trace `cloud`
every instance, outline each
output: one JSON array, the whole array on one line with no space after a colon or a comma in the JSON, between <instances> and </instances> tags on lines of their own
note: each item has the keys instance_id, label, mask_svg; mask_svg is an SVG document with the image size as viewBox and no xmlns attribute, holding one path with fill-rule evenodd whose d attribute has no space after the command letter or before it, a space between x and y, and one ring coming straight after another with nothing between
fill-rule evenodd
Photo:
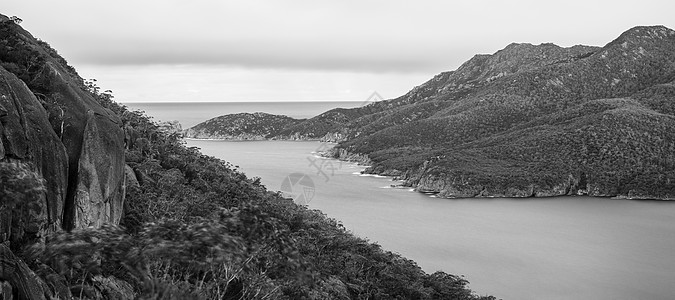
<instances>
[{"instance_id":1,"label":"cloud","mask_svg":"<svg viewBox=\"0 0 675 300\"><path fill-rule=\"evenodd\" d=\"M513 42L543 43L551 42L564 46L579 44L602 45L634 25L663 24L670 27L675 26L671 13L675 7L675 1L643 0L638 7L627 1L615 1L609 4L599 1L571 0L561 4L529 0L503 1L499 0L463 1L422 0L414 2L400 0L328 1L181 1L175 0L153 1L122 0L106 2L85 0L53 1L23 0L3 5L6 14L21 16L28 30L50 43L75 64L127 65L172 64L232 65L256 68L308 69L313 70L343 70L369 72L420 72L452 70L476 53L492 53Z\"/></svg>"},{"instance_id":2,"label":"cloud","mask_svg":"<svg viewBox=\"0 0 675 300\"><path fill-rule=\"evenodd\" d=\"M103 65L83 65L78 67L80 75L86 78L96 78L103 89L112 89L118 102L181 102L258 101L270 101L357 100L365 100L373 91L377 91L384 97L393 98L404 94L414 86L423 83L434 74L416 73L372 73L340 71L263 69L241 68L222 66L184 65L143 65L125 66Z\"/></svg>"},{"instance_id":3,"label":"cloud","mask_svg":"<svg viewBox=\"0 0 675 300\"><path fill-rule=\"evenodd\" d=\"M87 47L69 49L68 54L77 58L78 63L110 65L192 64L217 65L229 65L259 68L342 70L374 72L409 72L447 69L448 56L438 55L439 49L430 50L423 56L417 48L391 43L381 44L377 41L369 42L321 39L292 42L278 39L239 41L216 40L212 41L196 40L159 40L155 41L95 40Z\"/></svg>"}]
</instances>

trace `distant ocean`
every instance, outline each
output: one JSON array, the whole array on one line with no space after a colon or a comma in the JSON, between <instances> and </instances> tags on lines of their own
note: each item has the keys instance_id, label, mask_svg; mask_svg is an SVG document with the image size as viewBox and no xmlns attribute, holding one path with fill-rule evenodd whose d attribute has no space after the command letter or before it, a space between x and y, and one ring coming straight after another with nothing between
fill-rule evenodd
<instances>
[{"instance_id":1,"label":"distant ocean","mask_svg":"<svg viewBox=\"0 0 675 300\"><path fill-rule=\"evenodd\" d=\"M206 102L154 103L122 103L132 110L140 110L144 111L156 121L170 121L175 120L179 121L183 128L186 129L206 120L219 116L228 114L241 113L265 112L265 113L286 115L295 118L310 118L334 108L351 108L360 106L364 103L361 101L310 101L280 102Z\"/></svg>"}]
</instances>

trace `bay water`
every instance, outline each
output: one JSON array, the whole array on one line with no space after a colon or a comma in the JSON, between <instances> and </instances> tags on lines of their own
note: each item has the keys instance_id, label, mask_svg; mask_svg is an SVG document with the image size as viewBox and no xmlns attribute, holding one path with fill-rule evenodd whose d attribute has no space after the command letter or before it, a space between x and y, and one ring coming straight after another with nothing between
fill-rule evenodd
<instances>
[{"instance_id":1,"label":"bay water","mask_svg":"<svg viewBox=\"0 0 675 300\"><path fill-rule=\"evenodd\" d=\"M569 197L510 199L442 199L400 188L393 188L391 178L360 175L363 166L317 157L315 153L333 145L316 142L262 141L236 142L187 140L187 145L201 148L203 153L229 161L250 177L258 177L271 190L282 190L291 198L303 193L309 208L318 209L341 222L354 233L417 262L427 273L440 270L453 274L466 276L472 289L481 294L490 294L505 299L675 299L675 202L659 201L636 201L586 197ZM180 111L163 111L174 120L199 117L199 109L192 112L188 105ZM285 183L297 181L298 175L303 177L302 184L289 188ZM303 113L321 114L308 110ZM152 116L154 111L145 109Z\"/></svg>"}]
</instances>

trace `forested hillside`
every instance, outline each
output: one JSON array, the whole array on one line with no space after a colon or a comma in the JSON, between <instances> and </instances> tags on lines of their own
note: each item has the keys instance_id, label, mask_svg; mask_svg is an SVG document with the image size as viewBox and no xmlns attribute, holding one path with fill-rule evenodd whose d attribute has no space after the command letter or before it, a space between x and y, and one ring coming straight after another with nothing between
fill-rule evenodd
<instances>
[{"instance_id":1,"label":"forested hillside","mask_svg":"<svg viewBox=\"0 0 675 300\"><path fill-rule=\"evenodd\" d=\"M470 291L464 278L440 272L426 274L413 262L351 234L338 222L269 191L256 179L250 179L226 162L201 154L198 149L186 148L177 134L165 132L141 112L131 111L115 102L110 91L102 92L93 80L83 80L56 51L21 28L16 20L0 15L0 227L0 298L8 299L483 299Z\"/></svg>"},{"instance_id":2,"label":"forested hillside","mask_svg":"<svg viewBox=\"0 0 675 300\"><path fill-rule=\"evenodd\" d=\"M551 44L512 44L491 55L477 55L454 71L442 73L398 98L352 109L334 109L302 122L288 126L270 138L321 139L341 142L330 154L335 158L367 160L373 165L366 172L395 176L406 181L405 185L444 197L532 197L568 195L615 196L636 199L675 199L675 114L675 31L661 26L631 28L603 47L577 46L564 48Z\"/></svg>"},{"instance_id":3,"label":"forested hillside","mask_svg":"<svg viewBox=\"0 0 675 300\"><path fill-rule=\"evenodd\" d=\"M675 79L675 31L662 27L635 27L602 48L574 47L568 49L567 59L554 58L545 63L536 64L538 58L550 58L555 56L540 53L552 45L528 46L512 45L488 58L476 57L446 77L472 78L470 85L440 76L392 103L411 102L408 106L387 110L366 122L363 118L356 120L358 133L337 147L352 152L366 154L375 164L371 172L400 174L410 185L448 197L495 196L521 197L588 194L598 196L669 199L675 197L674 149L675 133L670 129L674 125L672 84Z\"/></svg>"},{"instance_id":4,"label":"forested hillside","mask_svg":"<svg viewBox=\"0 0 675 300\"><path fill-rule=\"evenodd\" d=\"M303 121L291 118L286 116L275 115L259 112L254 113L241 113L222 116L211 119L196 125L186 130L184 134L187 138L208 139L239 140L259 140L269 138L277 135L285 128Z\"/></svg>"}]
</instances>

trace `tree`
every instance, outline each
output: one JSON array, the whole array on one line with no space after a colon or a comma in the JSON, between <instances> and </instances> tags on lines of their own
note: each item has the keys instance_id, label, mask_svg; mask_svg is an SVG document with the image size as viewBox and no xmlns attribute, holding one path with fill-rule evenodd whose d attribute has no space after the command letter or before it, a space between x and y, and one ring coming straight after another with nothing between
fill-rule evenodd
<instances>
[{"instance_id":1,"label":"tree","mask_svg":"<svg viewBox=\"0 0 675 300\"><path fill-rule=\"evenodd\" d=\"M16 16L13 16L9 18L10 20L11 21L18 25L19 24L23 21L22 19Z\"/></svg>"}]
</instances>

